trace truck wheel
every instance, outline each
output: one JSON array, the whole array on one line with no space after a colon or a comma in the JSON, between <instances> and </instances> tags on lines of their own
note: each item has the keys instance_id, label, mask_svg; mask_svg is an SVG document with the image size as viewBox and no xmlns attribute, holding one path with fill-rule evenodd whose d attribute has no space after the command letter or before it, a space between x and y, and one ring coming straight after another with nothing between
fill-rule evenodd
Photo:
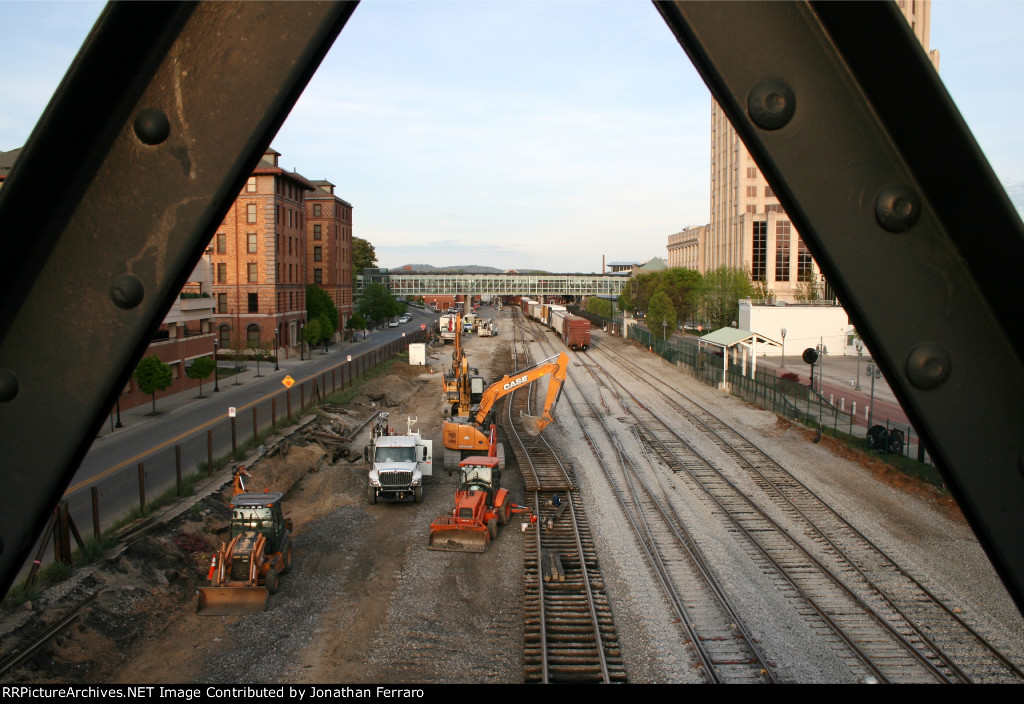
<instances>
[{"instance_id":1,"label":"truck wheel","mask_svg":"<svg viewBox=\"0 0 1024 704\"><path fill-rule=\"evenodd\" d=\"M491 540L495 540L497 536L498 530L498 526L497 519L492 518L487 521L487 529L490 536Z\"/></svg>"},{"instance_id":2,"label":"truck wheel","mask_svg":"<svg viewBox=\"0 0 1024 704\"><path fill-rule=\"evenodd\" d=\"M279 591L280 575L276 569L271 569L266 573L265 580L265 587L270 594L275 594Z\"/></svg>"},{"instance_id":3,"label":"truck wheel","mask_svg":"<svg viewBox=\"0 0 1024 704\"><path fill-rule=\"evenodd\" d=\"M415 503L422 503L422 486L416 486L413 490L413 498Z\"/></svg>"},{"instance_id":4,"label":"truck wheel","mask_svg":"<svg viewBox=\"0 0 1024 704\"><path fill-rule=\"evenodd\" d=\"M367 496L369 504L373 505L377 503L377 493L375 488L371 484L368 488Z\"/></svg>"},{"instance_id":5,"label":"truck wheel","mask_svg":"<svg viewBox=\"0 0 1024 704\"><path fill-rule=\"evenodd\" d=\"M283 575L288 573L290 571L292 562L292 547L290 541L284 553L284 562L280 573Z\"/></svg>"}]
</instances>

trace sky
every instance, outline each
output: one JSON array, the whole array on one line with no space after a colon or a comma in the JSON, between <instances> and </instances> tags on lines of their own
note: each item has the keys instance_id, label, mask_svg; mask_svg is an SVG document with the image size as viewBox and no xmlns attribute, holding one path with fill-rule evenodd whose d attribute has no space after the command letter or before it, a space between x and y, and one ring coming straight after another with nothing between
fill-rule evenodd
<instances>
[{"instance_id":1,"label":"sky","mask_svg":"<svg viewBox=\"0 0 1024 704\"><path fill-rule=\"evenodd\" d=\"M709 221L710 94L656 10L645 0L445 0L363 0L272 143L284 168L337 184L336 193L354 206L354 234L374 244L380 266L397 267L407 264L472 265L568 272L601 272L602 261L642 261L665 256L668 235ZM934 0L931 47L940 50L943 81L1015 204L1024 207L1024 133L1016 127L1024 105L1024 43L1018 39L1024 23L1024 0ZM0 152L22 146L103 7L103 3L0 0L5 60L0 66Z\"/></svg>"}]
</instances>

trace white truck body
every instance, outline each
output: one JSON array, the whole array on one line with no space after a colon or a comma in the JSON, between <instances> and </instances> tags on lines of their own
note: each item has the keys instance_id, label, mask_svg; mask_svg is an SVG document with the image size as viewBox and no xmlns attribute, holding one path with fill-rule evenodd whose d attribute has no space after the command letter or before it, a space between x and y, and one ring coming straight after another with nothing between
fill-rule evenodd
<instances>
[{"instance_id":1,"label":"white truck body","mask_svg":"<svg viewBox=\"0 0 1024 704\"><path fill-rule=\"evenodd\" d=\"M417 419L408 418L408 429L406 435L390 435L387 426L388 414L382 413L378 419L372 446L367 447L367 453L373 462L369 475L368 497L371 503L391 501L413 501L419 503L422 499L422 486L425 477L432 476L432 440L424 440L419 433L411 430Z\"/></svg>"},{"instance_id":2,"label":"white truck body","mask_svg":"<svg viewBox=\"0 0 1024 704\"><path fill-rule=\"evenodd\" d=\"M440 336L444 344L451 342L454 343L457 332L458 314L444 314L440 316L439 325Z\"/></svg>"}]
</instances>

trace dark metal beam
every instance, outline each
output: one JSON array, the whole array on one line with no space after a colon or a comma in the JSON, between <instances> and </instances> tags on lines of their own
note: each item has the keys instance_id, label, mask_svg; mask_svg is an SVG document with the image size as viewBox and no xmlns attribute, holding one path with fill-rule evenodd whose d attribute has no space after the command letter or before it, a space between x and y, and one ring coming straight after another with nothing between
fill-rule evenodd
<instances>
[{"instance_id":1,"label":"dark metal beam","mask_svg":"<svg viewBox=\"0 0 1024 704\"><path fill-rule=\"evenodd\" d=\"M1016 269L1024 258L1024 227L914 35L894 3L864 2L676 2L655 4L738 131L841 300L927 446L949 486L1019 608L1024 612L1024 367L1021 362L1024 334L1018 310L1022 287Z\"/></svg>"},{"instance_id":2,"label":"dark metal beam","mask_svg":"<svg viewBox=\"0 0 1024 704\"><path fill-rule=\"evenodd\" d=\"M8 588L146 346L243 185L355 7L357 3L292 2L112 3L103 13L22 152L0 194L0 392L0 445L3 449L4 492L0 493L0 590Z\"/></svg>"}]
</instances>

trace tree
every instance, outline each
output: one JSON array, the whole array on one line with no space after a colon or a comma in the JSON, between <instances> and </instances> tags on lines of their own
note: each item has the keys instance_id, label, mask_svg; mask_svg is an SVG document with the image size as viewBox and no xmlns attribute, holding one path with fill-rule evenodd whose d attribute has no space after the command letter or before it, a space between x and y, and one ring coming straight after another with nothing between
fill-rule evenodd
<instances>
[{"instance_id":1,"label":"tree","mask_svg":"<svg viewBox=\"0 0 1024 704\"><path fill-rule=\"evenodd\" d=\"M700 298L704 317L709 323L712 330L728 326L732 322L738 319L738 300L752 296L753 288L747 273L741 269L722 266L704 275L704 283Z\"/></svg>"},{"instance_id":2,"label":"tree","mask_svg":"<svg viewBox=\"0 0 1024 704\"><path fill-rule=\"evenodd\" d=\"M700 294L704 279L698 271L682 267L676 267L663 272L662 279L664 290L671 300L678 321L685 323L695 318L699 305Z\"/></svg>"},{"instance_id":3,"label":"tree","mask_svg":"<svg viewBox=\"0 0 1024 704\"><path fill-rule=\"evenodd\" d=\"M307 320L319 319L321 315L325 316L331 324L328 336L337 330L340 320L340 313L330 295L316 284L306 284L306 302Z\"/></svg>"},{"instance_id":4,"label":"tree","mask_svg":"<svg viewBox=\"0 0 1024 704\"><path fill-rule=\"evenodd\" d=\"M324 354L327 354L328 343L336 328L326 314L322 313L315 319L319 323L321 339L324 343Z\"/></svg>"},{"instance_id":5,"label":"tree","mask_svg":"<svg viewBox=\"0 0 1024 704\"><path fill-rule=\"evenodd\" d=\"M359 237L352 237L352 258L353 268L356 275L360 274L364 269L373 267L377 264L377 260L374 247L371 243L364 239Z\"/></svg>"},{"instance_id":6,"label":"tree","mask_svg":"<svg viewBox=\"0 0 1024 704\"><path fill-rule=\"evenodd\" d=\"M398 305L388 288L381 283L372 283L365 287L358 304L359 310L368 321L374 321L393 315Z\"/></svg>"},{"instance_id":7,"label":"tree","mask_svg":"<svg viewBox=\"0 0 1024 704\"><path fill-rule=\"evenodd\" d=\"M623 311L638 311L646 313L650 298L661 285L661 272L650 272L632 276L625 285L619 299L620 305Z\"/></svg>"},{"instance_id":8,"label":"tree","mask_svg":"<svg viewBox=\"0 0 1024 704\"><path fill-rule=\"evenodd\" d=\"M663 340L675 332L677 321L676 312L669 297L664 288L660 288L650 299L649 308L647 316L647 327L655 338Z\"/></svg>"},{"instance_id":9,"label":"tree","mask_svg":"<svg viewBox=\"0 0 1024 704\"><path fill-rule=\"evenodd\" d=\"M156 415L155 402L155 391L161 391L169 387L173 381L173 374L170 366L165 363L157 356L151 355L141 361L134 373L134 377L138 383L141 391L152 395L152 415Z\"/></svg>"},{"instance_id":10,"label":"tree","mask_svg":"<svg viewBox=\"0 0 1024 704\"><path fill-rule=\"evenodd\" d=\"M257 368L256 377L262 377L260 370L260 365L261 361L268 361L273 356L268 346L273 343L261 340L256 347L251 347L249 348L256 362Z\"/></svg>"},{"instance_id":11,"label":"tree","mask_svg":"<svg viewBox=\"0 0 1024 704\"><path fill-rule=\"evenodd\" d=\"M216 366L215 360L211 357L201 357L194 360L188 368L186 373L189 378L199 380L199 398L203 398L202 391L202 381L208 378L213 372Z\"/></svg>"},{"instance_id":12,"label":"tree","mask_svg":"<svg viewBox=\"0 0 1024 704\"><path fill-rule=\"evenodd\" d=\"M612 310L611 301L594 296L593 296L588 299L586 309L589 312L607 319L611 319Z\"/></svg>"},{"instance_id":13,"label":"tree","mask_svg":"<svg viewBox=\"0 0 1024 704\"><path fill-rule=\"evenodd\" d=\"M364 340L365 338L366 321L360 312L355 312L349 319L347 324L348 328L354 331L364 330Z\"/></svg>"},{"instance_id":14,"label":"tree","mask_svg":"<svg viewBox=\"0 0 1024 704\"><path fill-rule=\"evenodd\" d=\"M310 345L310 349L319 343L322 338L320 322L316 319L311 319L305 325L302 334L302 340Z\"/></svg>"}]
</instances>

